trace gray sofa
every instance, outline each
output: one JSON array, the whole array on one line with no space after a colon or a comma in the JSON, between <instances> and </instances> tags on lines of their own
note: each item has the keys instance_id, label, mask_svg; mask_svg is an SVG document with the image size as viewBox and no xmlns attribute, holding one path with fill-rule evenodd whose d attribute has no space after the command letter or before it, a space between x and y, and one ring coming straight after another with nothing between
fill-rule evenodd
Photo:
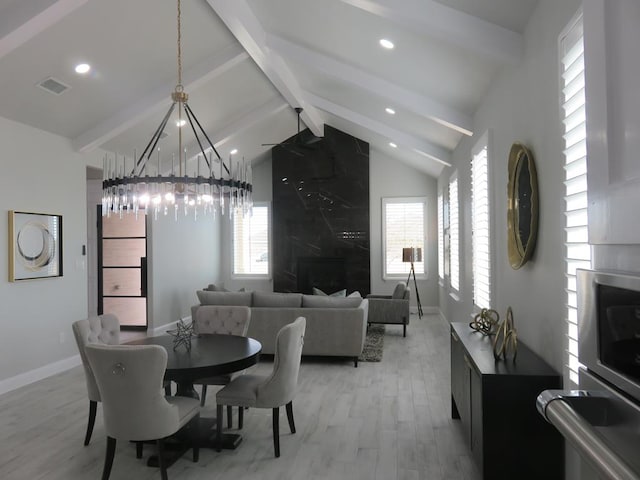
<instances>
[{"instance_id":1,"label":"gray sofa","mask_svg":"<svg viewBox=\"0 0 640 480\"><path fill-rule=\"evenodd\" d=\"M366 333L369 301L360 297L349 297L343 298L293 293L251 292L230 292L199 290L197 295L201 305L233 305L246 306L251 307L251 319L247 335L261 342L263 354L275 354L275 338L280 328L301 316L306 318L306 330L302 355L353 357L355 367L362 352ZM191 308L194 319L197 309L200 305Z\"/></svg>"}]
</instances>

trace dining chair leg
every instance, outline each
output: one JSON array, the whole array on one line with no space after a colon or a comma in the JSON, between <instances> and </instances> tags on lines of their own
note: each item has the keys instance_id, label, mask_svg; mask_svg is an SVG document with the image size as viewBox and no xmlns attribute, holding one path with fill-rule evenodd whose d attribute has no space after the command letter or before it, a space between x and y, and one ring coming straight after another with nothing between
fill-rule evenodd
<instances>
[{"instance_id":1,"label":"dining chair leg","mask_svg":"<svg viewBox=\"0 0 640 480\"><path fill-rule=\"evenodd\" d=\"M286 404L286 411L289 424L291 433L294 434L296 433L292 405L292 401L290 401L290 402Z\"/></svg>"},{"instance_id":2,"label":"dining chair leg","mask_svg":"<svg viewBox=\"0 0 640 480\"><path fill-rule=\"evenodd\" d=\"M136 441L136 458L138 459L142 458L143 454L143 442L141 441Z\"/></svg>"},{"instance_id":3,"label":"dining chair leg","mask_svg":"<svg viewBox=\"0 0 640 480\"><path fill-rule=\"evenodd\" d=\"M196 463L199 461L199 447L198 428L200 419L200 415L196 414L191 420L188 426L188 432L190 433L190 437L193 453L193 462Z\"/></svg>"},{"instance_id":4,"label":"dining chair leg","mask_svg":"<svg viewBox=\"0 0 640 480\"><path fill-rule=\"evenodd\" d=\"M207 389L207 385L205 384L202 385L201 400L201 406L204 407L206 400Z\"/></svg>"},{"instance_id":5,"label":"dining chair leg","mask_svg":"<svg viewBox=\"0 0 640 480\"><path fill-rule=\"evenodd\" d=\"M107 480L109 479L113 463L116 447L116 439L111 437L107 437L107 441L105 461L103 471L102 480Z\"/></svg>"},{"instance_id":6,"label":"dining chair leg","mask_svg":"<svg viewBox=\"0 0 640 480\"><path fill-rule=\"evenodd\" d=\"M85 437L84 444L86 447L89 443L92 435L92 432L94 427L97 409L97 401L90 401L89 410L89 415L86 434Z\"/></svg>"},{"instance_id":7,"label":"dining chair leg","mask_svg":"<svg viewBox=\"0 0 640 480\"><path fill-rule=\"evenodd\" d=\"M240 431L243 427L243 423L244 409L245 407L240 406L238 409L238 428Z\"/></svg>"},{"instance_id":8,"label":"dining chair leg","mask_svg":"<svg viewBox=\"0 0 640 480\"><path fill-rule=\"evenodd\" d=\"M228 405L227 408L227 423L228 429L231 429L232 427L232 406Z\"/></svg>"},{"instance_id":9,"label":"dining chair leg","mask_svg":"<svg viewBox=\"0 0 640 480\"><path fill-rule=\"evenodd\" d=\"M162 480L168 480L167 471L166 461L164 455L164 439L157 439L156 443L157 445L158 464L161 472L161 476Z\"/></svg>"},{"instance_id":10,"label":"dining chair leg","mask_svg":"<svg viewBox=\"0 0 640 480\"><path fill-rule=\"evenodd\" d=\"M275 407L273 410L273 438L275 454L275 457L280 457L279 432L279 407Z\"/></svg>"},{"instance_id":11,"label":"dining chair leg","mask_svg":"<svg viewBox=\"0 0 640 480\"><path fill-rule=\"evenodd\" d=\"M218 404L217 407L216 424L217 422L216 441L216 451L219 452L221 451L222 437L222 419L224 410L223 409L223 405Z\"/></svg>"}]
</instances>

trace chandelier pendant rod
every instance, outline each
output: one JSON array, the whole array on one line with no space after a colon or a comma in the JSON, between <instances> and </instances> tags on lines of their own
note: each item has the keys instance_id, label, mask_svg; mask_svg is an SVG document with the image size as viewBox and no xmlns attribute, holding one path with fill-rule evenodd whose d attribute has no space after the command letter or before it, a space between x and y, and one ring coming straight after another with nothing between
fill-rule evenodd
<instances>
[{"instance_id":1,"label":"chandelier pendant rod","mask_svg":"<svg viewBox=\"0 0 640 480\"><path fill-rule=\"evenodd\" d=\"M206 155L199 135L198 134L193 122L194 118L197 121L194 116L192 111L189 109L188 104L184 104L185 110L186 115L192 130L194 136L199 146L201 152L203 156L208 167L210 167L209 162ZM201 128L202 133L204 133ZM199 160L198 163L199 165Z\"/></svg>"},{"instance_id":2,"label":"chandelier pendant rod","mask_svg":"<svg viewBox=\"0 0 640 480\"><path fill-rule=\"evenodd\" d=\"M224 168L227 173L230 174L230 171L224 163L221 157L204 129L201 125L198 119L194 113L189 105L185 102L185 110L192 116L198 127L206 139L210 147L220 161ZM194 133L195 135L195 128ZM204 150L203 153L204 156ZM192 127L193 129L193 124ZM197 134L196 137L197 139ZM202 145L201 148L202 150ZM206 154L205 157L206 159Z\"/></svg>"},{"instance_id":3,"label":"chandelier pendant rod","mask_svg":"<svg viewBox=\"0 0 640 480\"><path fill-rule=\"evenodd\" d=\"M137 175L141 175L149 159L159 140L174 109L177 102L173 102L169 108L162 121L154 133L134 167L132 171L132 175L136 175L136 169L138 171ZM148 157L145 159L145 154Z\"/></svg>"}]
</instances>

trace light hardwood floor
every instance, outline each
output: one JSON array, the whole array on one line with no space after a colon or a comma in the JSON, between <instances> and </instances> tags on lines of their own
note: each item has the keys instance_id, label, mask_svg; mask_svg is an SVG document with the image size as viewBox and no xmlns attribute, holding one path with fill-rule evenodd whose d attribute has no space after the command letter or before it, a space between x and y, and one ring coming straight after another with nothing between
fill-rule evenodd
<instances>
[{"instance_id":1,"label":"light hardwood floor","mask_svg":"<svg viewBox=\"0 0 640 480\"><path fill-rule=\"evenodd\" d=\"M270 410L250 409L245 413L244 440L237 450L219 452L203 448L199 463L192 463L188 453L168 470L171 479L319 480L324 479L367 480L477 480L481 478L471 458L458 421L452 420L450 413L450 366L448 325L438 316L428 315L420 319L412 315L407 337L403 339L401 326L386 326L383 362L360 362L356 369L350 360L338 361L303 359L294 409L297 433L290 435L283 408L281 414L281 458L273 457ZM77 368L0 396L0 480L51 480L100 479L106 445L100 406L91 444L84 448L83 441L88 411L88 403L82 370ZM119 442L111 479L160 479L159 471L135 458L135 448L129 443ZM215 397L212 389L202 416L214 416ZM270 372L273 363L266 361L253 368L260 372ZM154 447L145 446L145 458Z\"/></svg>"}]
</instances>

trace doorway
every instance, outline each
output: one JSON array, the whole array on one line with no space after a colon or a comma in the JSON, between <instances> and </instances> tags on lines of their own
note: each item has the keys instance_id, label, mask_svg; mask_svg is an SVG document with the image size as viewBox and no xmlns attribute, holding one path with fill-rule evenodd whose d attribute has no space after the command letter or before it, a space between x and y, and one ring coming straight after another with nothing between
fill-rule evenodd
<instances>
[{"instance_id":1,"label":"doorway","mask_svg":"<svg viewBox=\"0 0 640 480\"><path fill-rule=\"evenodd\" d=\"M122 329L146 330L148 326L147 311L147 226L145 213L133 214L102 216L102 205L97 205L98 281L98 314L112 313L118 317Z\"/></svg>"}]
</instances>

